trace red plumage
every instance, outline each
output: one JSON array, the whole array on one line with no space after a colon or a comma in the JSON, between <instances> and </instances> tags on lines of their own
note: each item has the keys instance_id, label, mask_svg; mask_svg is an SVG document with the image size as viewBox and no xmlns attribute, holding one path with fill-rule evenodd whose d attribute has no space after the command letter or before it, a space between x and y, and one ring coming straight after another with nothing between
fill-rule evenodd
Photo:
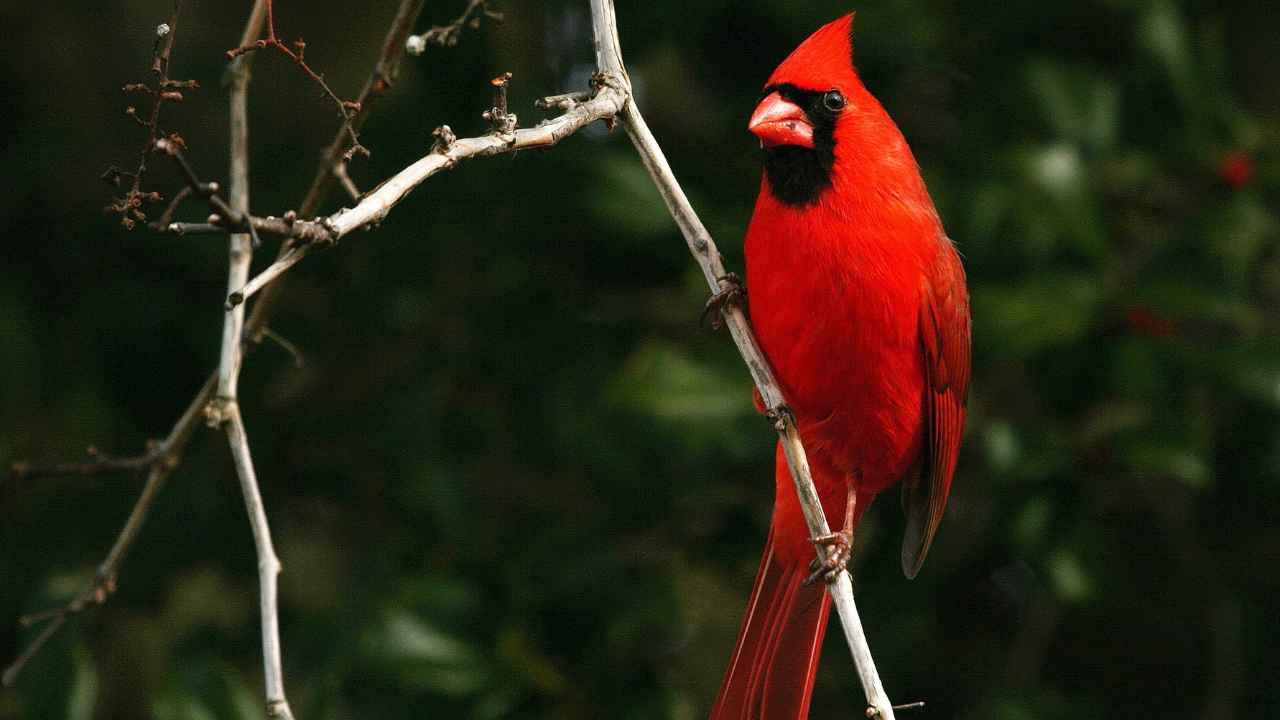
<instances>
[{"instance_id":1,"label":"red plumage","mask_svg":"<svg viewBox=\"0 0 1280 720\"><path fill-rule=\"evenodd\" d=\"M764 145L766 171L745 241L750 315L758 337L797 419L819 494L832 527L841 527L849 488L857 492L855 523L877 494L902 480L907 526L901 565L909 578L918 572L944 512L964 423L969 370L969 307L964 273L958 254L943 229L912 154L896 125L861 83L852 63L852 14L825 25L799 46L771 75L751 126ZM823 585L801 586L814 551L780 447L776 461L775 505L768 543L731 663L712 714L712 719L760 718L770 720L806 718L830 601Z\"/></svg>"}]
</instances>

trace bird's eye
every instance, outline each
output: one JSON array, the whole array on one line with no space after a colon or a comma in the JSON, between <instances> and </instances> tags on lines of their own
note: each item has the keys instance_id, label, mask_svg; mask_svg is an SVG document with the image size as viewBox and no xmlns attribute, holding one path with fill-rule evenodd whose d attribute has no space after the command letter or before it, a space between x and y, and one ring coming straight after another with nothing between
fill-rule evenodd
<instances>
[{"instance_id":1,"label":"bird's eye","mask_svg":"<svg viewBox=\"0 0 1280 720\"><path fill-rule=\"evenodd\" d=\"M831 90L824 94L823 99L823 105L829 112L838 112L844 109L847 103L845 98L842 93L837 90Z\"/></svg>"}]
</instances>

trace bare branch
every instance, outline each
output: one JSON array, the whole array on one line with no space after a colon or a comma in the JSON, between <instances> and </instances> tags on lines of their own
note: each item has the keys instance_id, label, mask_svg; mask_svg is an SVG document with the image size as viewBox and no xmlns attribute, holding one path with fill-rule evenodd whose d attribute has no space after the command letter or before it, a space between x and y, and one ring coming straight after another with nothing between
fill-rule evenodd
<instances>
[{"instance_id":1,"label":"bare branch","mask_svg":"<svg viewBox=\"0 0 1280 720\"><path fill-rule=\"evenodd\" d=\"M281 567L275 552L249 448L247 436L238 404L232 399L223 405L222 414L235 467L241 486L258 556L258 564L265 686L268 717L283 720L294 720L284 691L277 600L277 582Z\"/></svg>"},{"instance_id":2,"label":"bare branch","mask_svg":"<svg viewBox=\"0 0 1280 720\"><path fill-rule=\"evenodd\" d=\"M405 38L411 31L422 9L423 0L402 0L385 38L381 53L358 101L360 106L351 122L357 129L363 126L376 101L392 87L398 76L398 71L405 48ZM332 142L324 154L316 174L298 210L298 216L309 217L318 211L332 183L335 163L341 162L345 140L345 127L339 127ZM271 284L261 293L246 323L246 336L257 339L261 328L265 326L280 290L280 284ZM286 252L290 246L281 246L280 254Z\"/></svg>"},{"instance_id":3,"label":"bare branch","mask_svg":"<svg viewBox=\"0 0 1280 720\"><path fill-rule=\"evenodd\" d=\"M217 385L217 374L208 379L175 423L165 439L137 458L107 459L95 463L52 466L61 469L74 469L81 474L90 474L111 469L148 469L147 480L125 524L89 586L64 606L25 619L27 624L48 621L47 625L20 656L4 672L2 680L5 685L12 685L22 669L70 617L92 607L105 603L116 588L119 569L137 537L153 505L169 476L180 463L180 456L196 430ZM138 192L148 153L153 149L180 148L182 141L178 136L159 137L158 117L161 101L174 99L163 95L178 87L194 87L194 81L176 82L168 79L168 69L175 36L180 3L176 2L168 21L157 32L156 48L153 52L152 72L157 76L156 90L147 90L157 96L148 125L151 132L141 158L138 172L133 174L132 194ZM259 1L255 6L245 30L246 35L255 36L261 32L263 3ZM200 192L201 184L184 162L193 192ZM24 473L21 466L15 466L14 475L31 477L37 473L29 465ZM176 197L165 213L170 214L180 200ZM216 184L206 188L211 196L217 191ZM140 212L135 212L133 218L144 219ZM135 87L130 91L143 92Z\"/></svg>"},{"instance_id":4,"label":"bare branch","mask_svg":"<svg viewBox=\"0 0 1280 720\"><path fill-rule=\"evenodd\" d=\"M242 55L232 58L229 66L230 88L229 140L230 148L230 206L224 213L229 221L235 222L247 217L249 205L248 137L247 96L252 55ZM219 364L217 398L234 401L241 359L244 313L242 308L225 314ZM231 235L229 241L229 257L228 288L233 289L242 285L247 279L254 249L250 234L237 233ZM261 30L253 28L255 17L259 12L258 7L265 4L269 36L275 38L271 0L257 1L246 28L245 36L257 35ZM188 175L193 184L199 184L194 174L188 171ZM210 200L217 197L211 193Z\"/></svg>"},{"instance_id":5,"label":"bare branch","mask_svg":"<svg viewBox=\"0 0 1280 720\"><path fill-rule=\"evenodd\" d=\"M430 153L382 183L352 208L345 208L321 220L320 224L331 229L335 241L355 231L377 225L416 187L435 174L451 169L463 160L533 148L549 147L593 122L614 118L627 100L627 86L619 81L619 76L602 75L597 78L597 91L591 99L576 105L562 115L533 127L438 143ZM311 252L314 243L288 247L274 263L228 297L228 306L238 305L272 282Z\"/></svg>"},{"instance_id":6,"label":"bare branch","mask_svg":"<svg viewBox=\"0 0 1280 720\"><path fill-rule=\"evenodd\" d=\"M377 99L384 95L394 84L398 78L400 61L405 51L405 38L409 35L423 8L426 0L402 0L385 38L380 56L362 91L356 101L358 108L348 123L358 131L363 127ZM324 152L317 172L301 205L302 214L309 215L317 211L325 194L335 178L335 169L346 164L343 159L347 137L346 126L338 129L332 141Z\"/></svg>"},{"instance_id":7,"label":"bare branch","mask_svg":"<svg viewBox=\"0 0 1280 720\"><path fill-rule=\"evenodd\" d=\"M23 668L71 616L106 601L115 586L116 575L165 481L180 463L181 455L200 423L218 385L219 372L212 373L184 410L163 442L142 456L84 463L62 463L46 467L17 462L11 470L11 478L31 478L59 474L91 475L114 470L149 469L147 481L126 523L91 584L65 606L37 615L48 623L3 674L3 683L10 686ZM158 122L160 103L177 101L173 95L161 97L163 93L196 87L195 81L172 81L167 76L173 44L176 37L178 2L165 24L169 29L158 37L153 55L152 72L158 77L156 88L137 83L126 86L125 91L145 94L156 99L147 121L131 113L150 132L141 154L135 173L112 167L102 177L117 187L126 179L132 183L127 198L116 201L126 226L146 218L139 209L143 202L160 202L160 193L146 193L140 190L148 155L161 142L180 143L181 137L161 135ZM423 5L423 0L403 0L370 82L374 86L361 96L361 107L350 121L357 126L367 118L371 105L366 101L387 92L404 49L404 40ZM292 228L297 215L291 212L283 218L253 218L255 232L260 220L268 231L312 243L322 241L327 231L315 224ZM256 340L265 332L269 305L260 300L244 327L241 341ZM243 47L261 34L266 14L266 3L259 0L253 8L240 43ZM307 215L315 211L328 187L320 177L327 172L323 166L301 206ZM244 229L227 220L231 227L209 224L168 223L164 228L179 234L183 226L192 227L192 232L219 232ZM174 198L162 219L170 218L180 200ZM334 143L341 144L346 136L346 125L340 127ZM191 175L189 185L203 184ZM213 196L218 189L204 184ZM197 194L198 188L192 188L186 195Z\"/></svg>"},{"instance_id":8,"label":"bare branch","mask_svg":"<svg viewBox=\"0 0 1280 720\"><path fill-rule=\"evenodd\" d=\"M351 141L351 146L343 153L348 160L356 154L368 155L368 151L360 142L357 129L351 121L360 108L359 101L343 101L329 86L323 76L312 69L305 59L306 42L300 38L294 41L291 47L277 37L274 22L273 5L272 0L265 0L267 37L255 40L250 40L259 34L247 35L243 38L241 45L226 52L227 59L234 63L257 50L270 47L288 58L321 89L322 93L335 104L343 121L343 126Z\"/></svg>"},{"instance_id":9,"label":"bare branch","mask_svg":"<svg viewBox=\"0 0 1280 720\"><path fill-rule=\"evenodd\" d=\"M277 582L280 564L275 552L250 452L247 435L238 403L237 390L243 354L244 307L231 308L225 316L215 397L206 412L210 424L224 424L234 464L244 497L258 558L262 644L267 717L294 720L285 694L281 655L277 598ZM228 258L228 292L243 285L247 279L255 245L252 225L247 223L249 200L249 172L247 96L251 55L231 53L230 113L230 212L224 213L229 221L247 224L250 232L230 234ZM271 0L259 0L254 7L265 4L269 39L317 81L333 99L337 100L326 84L310 70L302 58L305 45L298 40L296 56L276 41ZM338 101L356 149L359 143L345 105ZM245 36L255 35L252 15ZM194 174L188 172L191 182L198 184Z\"/></svg>"},{"instance_id":10,"label":"bare branch","mask_svg":"<svg viewBox=\"0 0 1280 720\"><path fill-rule=\"evenodd\" d=\"M268 235L295 241L300 244L333 242L333 231L324 225L322 221L308 221L298 220L296 212L290 211L280 218L272 216L262 217L247 215L242 223L234 223L215 213L209 217L210 222L200 223L172 222L163 228L157 230L181 236L192 235L223 235L248 232L260 235Z\"/></svg>"},{"instance_id":11,"label":"bare branch","mask_svg":"<svg viewBox=\"0 0 1280 720\"><path fill-rule=\"evenodd\" d=\"M179 463L179 455L199 426L206 399L211 394L216 383L211 377L174 426L167 437L146 455L148 471L147 480L126 522L89 585L64 606L25 618L23 624L28 625L47 621L48 625L41 631L22 654L3 672L2 683L7 686L12 685L23 668L53 636L69 617L104 603L116 589L119 569L137 537L154 502L169 476Z\"/></svg>"},{"instance_id":12,"label":"bare branch","mask_svg":"<svg viewBox=\"0 0 1280 720\"><path fill-rule=\"evenodd\" d=\"M407 37L405 43L406 50L413 55L421 55L428 46L454 47L458 42L465 27L478 29L483 18L501 22L503 18L502 14L491 9L487 0L469 0L468 4L461 15L451 23L441 26L434 26L424 33Z\"/></svg>"},{"instance_id":13,"label":"bare branch","mask_svg":"<svg viewBox=\"0 0 1280 720\"><path fill-rule=\"evenodd\" d=\"M113 198L103 211L120 216L121 225L130 230L139 222L145 222L147 217L143 209L148 204L160 202L164 199L159 192L142 190L142 186L147 170L148 157L163 133L160 128L160 115L162 107L166 102L180 102L184 99L181 90L199 88L195 80L177 81L171 80L168 75L172 52L177 35L177 21L181 6L180 0L176 0L167 21L157 27L150 70L153 76L154 85L146 83L128 83L121 88L124 93L145 95L151 98L151 108L145 120L133 105L126 107L126 114L148 133L139 152L136 169L131 173L111 165L101 177L114 186L119 187L123 178L130 178L130 184L123 197Z\"/></svg>"},{"instance_id":14,"label":"bare branch","mask_svg":"<svg viewBox=\"0 0 1280 720\"><path fill-rule=\"evenodd\" d=\"M18 480L65 476L91 476L120 471L137 471L146 469L159 458L159 443L150 444L147 452L142 455L116 458L103 455L94 447L88 448L88 453L92 459L84 462L66 462L47 465L36 465L23 461L12 463L10 470L10 479Z\"/></svg>"}]
</instances>

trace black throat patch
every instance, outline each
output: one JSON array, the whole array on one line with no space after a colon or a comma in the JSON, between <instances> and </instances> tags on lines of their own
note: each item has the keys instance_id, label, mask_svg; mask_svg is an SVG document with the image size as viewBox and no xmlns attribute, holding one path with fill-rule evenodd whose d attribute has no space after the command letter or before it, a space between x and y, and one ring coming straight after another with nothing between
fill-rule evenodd
<instances>
[{"instance_id":1,"label":"black throat patch","mask_svg":"<svg viewBox=\"0 0 1280 720\"><path fill-rule=\"evenodd\" d=\"M765 173L773 194L786 205L803 206L815 203L823 192L831 186L831 173L834 162L834 130L837 116L823 106L824 91L804 90L790 84L766 86L764 95L775 92L802 109L813 126L813 149L794 146L777 146L765 149Z\"/></svg>"}]
</instances>

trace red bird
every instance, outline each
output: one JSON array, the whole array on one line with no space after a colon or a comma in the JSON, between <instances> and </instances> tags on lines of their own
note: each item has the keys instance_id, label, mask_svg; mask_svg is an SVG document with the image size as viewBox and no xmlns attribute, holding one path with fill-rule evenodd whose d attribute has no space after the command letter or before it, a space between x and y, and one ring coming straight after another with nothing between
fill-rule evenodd
<instances>
[{"instance_id":1,"label":"red bird","mask_svg":"<svg viewBox=\"0 0 1280 720\"><path fill-rule=\"evenodd\" d=\"M831 600L819 578L834 581L847 565L854 527L875 496L901 480L907 524L900 560L908 578L917 575L944 512L962 433L970 368L970 317L964 270L956 250L944 231L913 156L897 126L860 81L852 61L851 14L825 25L801 44L771 75L748 126L764 148L764 174L745 242L751 320L795 416L829 523L843 530L818 541L835 547L828 562L819 568L781 447L776 454L775 504L769 536L738 640L711 716L713 720L806 718Z\"/></svg>"}]
</instances>

